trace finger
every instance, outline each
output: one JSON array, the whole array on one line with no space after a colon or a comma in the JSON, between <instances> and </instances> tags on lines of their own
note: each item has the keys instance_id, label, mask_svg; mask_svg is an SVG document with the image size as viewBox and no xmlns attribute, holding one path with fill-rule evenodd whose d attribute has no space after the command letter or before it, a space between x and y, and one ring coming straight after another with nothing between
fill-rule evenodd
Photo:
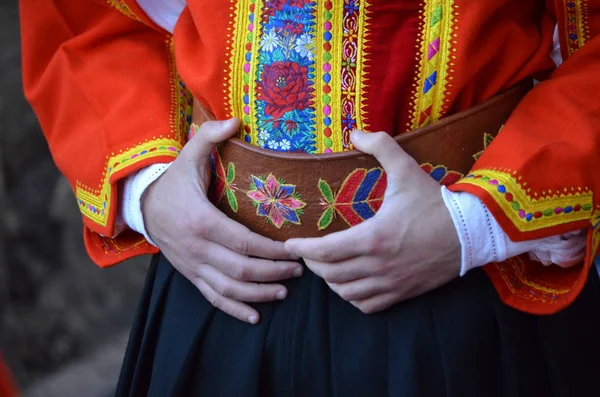
<instances>
[{"instance_id":1,"label":"finger","mask_svg":"<svg viewBox=\"0 0 600 397\"><path fill-rule=\"evenodd\" d=\"M383 278L368 277L341 284L328 283L331 289L343 299L347 301L355 301L366 300L375 296L384 294L388 292L388 285Z\"/></svg>"},{"instance_id":2,"label":"finger","mask_svg":"<svg viewBox=\"0 0 600 397\"><path fill-rule=\"evenodd\" d=\"M230 138L238 131L239 125L239 119L234 118L223 121L208 121L203 123L199 128L197 124L191 124L193 125L189 128L194 131L192 138L185 147L186 152L192 152L194 157L207 158L211 154L216 144L220 143Z\"/></svg>"},{"instance_id":3,"label":"finger","mask_svg":"<svg viewBox=\"0 0 600 397\"><path fill-rule=\"evenodd\" d=\"M387 174L388 178L393 177L396 171L403 168L407 161L413 160L396 142L390 135L384 132L370 133L366 133L358 130L354 130L351 135L351 140L355 148L365 153L373 155L383 167Z\"/></svg>"},{"instance_id":4,"label":"finger","mask_svg":"<svg viewBox=\"0 0 600 397\"><path fill-rule=\"evenodd\" d=\"M260 318L258 311L246 304L224 297L220 295L210 287L208 283L200 278L195 278L193 281L194 284L206 299L215 307L220 310L241 321L253 324L257 324Z\"/></svg>"},{"instance_id":5,"label":"finger","mask_svg":"<svg viewBox=\"0 0 600 397\"><path fill-rule=\"evenodd\" d=\"M335 262L354 257L371 254L372 248L372 231L368 230L369 220L351 228L340 232L333 233L321 238L299 238L287 240L285 244L286 251L297 256L315 261L330 263Z\"/></svg>"},{"instance_id":6,"label":"finger","mask_svg":"<svg viewBox=\"0 0 600 397\"><path fill-rule=\"evenodd\" d=\"M233 279L243 281L266 282L270 282L288 279L301 276L303 272L303 268L300 263L291 261L276 261L258 258L253 258L240 254L218 244L214 243L207 243L211 245L206 247L203 261L210 263Z\"/></svg>"},{"instance_id":7,"label":"finger","mask_svg":"<svg viewBox=\"0 0 600 397\"><path fill-rule=\"evenodd\" d=\"M229 277L212 266L208 265L199 265L196 270L197 274L208 283L211 288L220 295L226 298L232 299L236 301L249 302L270 302L278 300L283 300L287 295L287 290L284 286L275 284L260 284L238 281Z\"/></svg>"},{"instance_id":8,"label":"finger","mask_svg":"<svg viewBox=\"0 0 600 397\"><path fill-rule=\"evenodd\" d=\"M367 277L372 276L374 271L374 258L370 257L359 256L357 257L342 261L341 262L329 263L314 261L309 259L305 259L306 266L314 273L329 283L343 283Z\"/></svg>"},{"instance_id":9,"label":"finger","mask_svg":"<svg viewBox=\"0 0 600 397\"><path fill-rule=\"evenodd\" d=\"M219 219L219 227L210 228L208 232L207 238L212 241L225 246L241 254L263 258L286 260L296 260L300 258L287 252L283 243L272 240L252 232L246 227L234 221L217 210Z\"/></svg>"},{"instance_id":10,"label":"finger","mask_svg":"<svg viewBox=\"0 0 600 397\"><path fill-rule=\"evenodd\" d=\"M399 301L397 295L393 292L391 293L381 294L373 296L369 298L362 300L350 301L351 304L356 307L364 313L369 314L381 311L386 309L390 307Z\"/></svg>"}]
</instances>

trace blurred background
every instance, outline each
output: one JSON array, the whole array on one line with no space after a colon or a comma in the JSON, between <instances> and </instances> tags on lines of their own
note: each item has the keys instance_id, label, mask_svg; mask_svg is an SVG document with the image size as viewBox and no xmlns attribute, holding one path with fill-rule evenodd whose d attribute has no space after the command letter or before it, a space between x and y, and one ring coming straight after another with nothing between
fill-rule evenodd
<instances>
[{"instance_id":1,"label":"blurred background","mask_svg":"<svg viewBox=\"0 0 600 397\"><path fill-rule=\"evenodd\" d=\"M0 6L0 352L11 371L23 396L106 397L112 395L117 379L129 329L150 258L142 258L105 270L98 269L87 257L82 244L82 226L76 203L68 186L54 165L35 116L23 96L21 83L18 2L14 0L3 0Z\"/></svg>"}]
</instances>

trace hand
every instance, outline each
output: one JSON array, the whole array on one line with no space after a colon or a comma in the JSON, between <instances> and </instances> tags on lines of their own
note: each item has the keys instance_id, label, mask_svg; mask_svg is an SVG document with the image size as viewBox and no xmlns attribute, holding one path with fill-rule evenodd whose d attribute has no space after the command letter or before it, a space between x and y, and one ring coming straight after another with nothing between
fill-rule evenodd
<instances>
[{"instance_id":1,"label":"hand","mask_svg":"<svg viewBox=\"0 0 600 397\"><path fill-rule=\"evenodd\" d=\"M206 197L210 181L210 170L209 157L216 144L229 138L238 130L239 120L233 119L223 122L209 121L202 124L199 131L182 150L179 156L162 176L146 190L142 203L142 210L148 234L178 271L194 284L208 301L216 307L238 319L252 323L258 322L260 316L256 310L243 302L264 302L286 298L287 291L284 285L267 283L302 275L302 265L289 260L292 256L286 252L283 244L258 235L221 213Z\"/></svg>"},{"instance_id":2,"label":"hand","mask_svg":"<svg viewBox=\"0 0 600 397\"><path fill-rule=\"evenodd\" d=\"M422 294L447 282L459 275L461 264L461 247L453 222L441 196L440 186L408 155L399 146L387 133L366 133L354 131L351 138L354 145L358 150L375 156L386 172L388 185L382 206L374 217L350 229L328 235L322 238L294 239L288 240L285 245L288 252L304 258L307 266L316 274L324 279L333 291L365 313L380 311L400 301Z\"/></svg>"}]
</instances>

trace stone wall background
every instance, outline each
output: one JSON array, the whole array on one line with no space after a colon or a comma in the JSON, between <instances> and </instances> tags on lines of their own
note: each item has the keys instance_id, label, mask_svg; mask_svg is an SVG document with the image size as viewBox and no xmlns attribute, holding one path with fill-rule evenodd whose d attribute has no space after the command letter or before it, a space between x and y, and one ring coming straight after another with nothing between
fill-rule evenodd
<instances>
[{"instance_id":1,"label":"stone wall background","mask_svg":"<svg viewBox=\"0 0 600 397\"><path fill-rule=\"evenodd\" d=\"M50 380L54 373L62 373L59 382L68 383L69 370L60 372L64 368L73 368L73 363L101 355L105 345L112 346L113 361L120 361L113 356L122 354L123 336L130 324L144 277L148 258L143 258L105 270L99 269L87 258L82 243L82 227L76 203L69 187L54 165L36 119L22 94L17 0L5 0L0 6L0 350L23 390L35 387L36 383ZM103 374L105 384L116 381L117 367L109 375ZM94 395L90 389L87 394L68 394L65 384L60 395ZM120 341L116 350L111 342Z\"/></svg>"}]
</instances>

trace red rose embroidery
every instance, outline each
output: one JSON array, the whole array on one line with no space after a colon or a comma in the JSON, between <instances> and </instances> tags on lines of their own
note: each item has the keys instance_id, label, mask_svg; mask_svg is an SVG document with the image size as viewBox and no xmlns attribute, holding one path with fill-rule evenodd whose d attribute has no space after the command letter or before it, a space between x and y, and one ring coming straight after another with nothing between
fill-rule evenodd
<instances>
[{"instance_id":1,"label":"red rose embroidery","mask_svg":"<svg viewBox=\"0 0 600 397\"><path fill-rule=\"evenodd\" d=\"M310 95L312 90L308 83L308 68L297 63L287 61L285 62L276 62L270 65L265 65L263 70L261 82L258 86L257 98L264 101L266 104L265 114L274 118L281 118L285 113L294 109L303 110L312 104Z\"/></svg>"},{"instance_id":2,"label":"red rose embroidery","mask_svg":"<svg viewBox=\"0 0 600 397\"><path fill-rule=\"evenodd\" d=\"M285 0L268 0L266 4L265 5L265 11L268 15L273 16L274 16L275 10L280 11L282 10L284 5L285 5Z\"/></svg>"},{"instance_id":3,"label":"red rose embroidery","mask_svg":"<svg viewBox=\"0 0 600 397\"><path fill-rule=\"evenodd\" d=\"M289 0L290 7L291 6L301 8L305 6L305 5L314 1L315 0Z\"/></svg>"}]
</instances>

